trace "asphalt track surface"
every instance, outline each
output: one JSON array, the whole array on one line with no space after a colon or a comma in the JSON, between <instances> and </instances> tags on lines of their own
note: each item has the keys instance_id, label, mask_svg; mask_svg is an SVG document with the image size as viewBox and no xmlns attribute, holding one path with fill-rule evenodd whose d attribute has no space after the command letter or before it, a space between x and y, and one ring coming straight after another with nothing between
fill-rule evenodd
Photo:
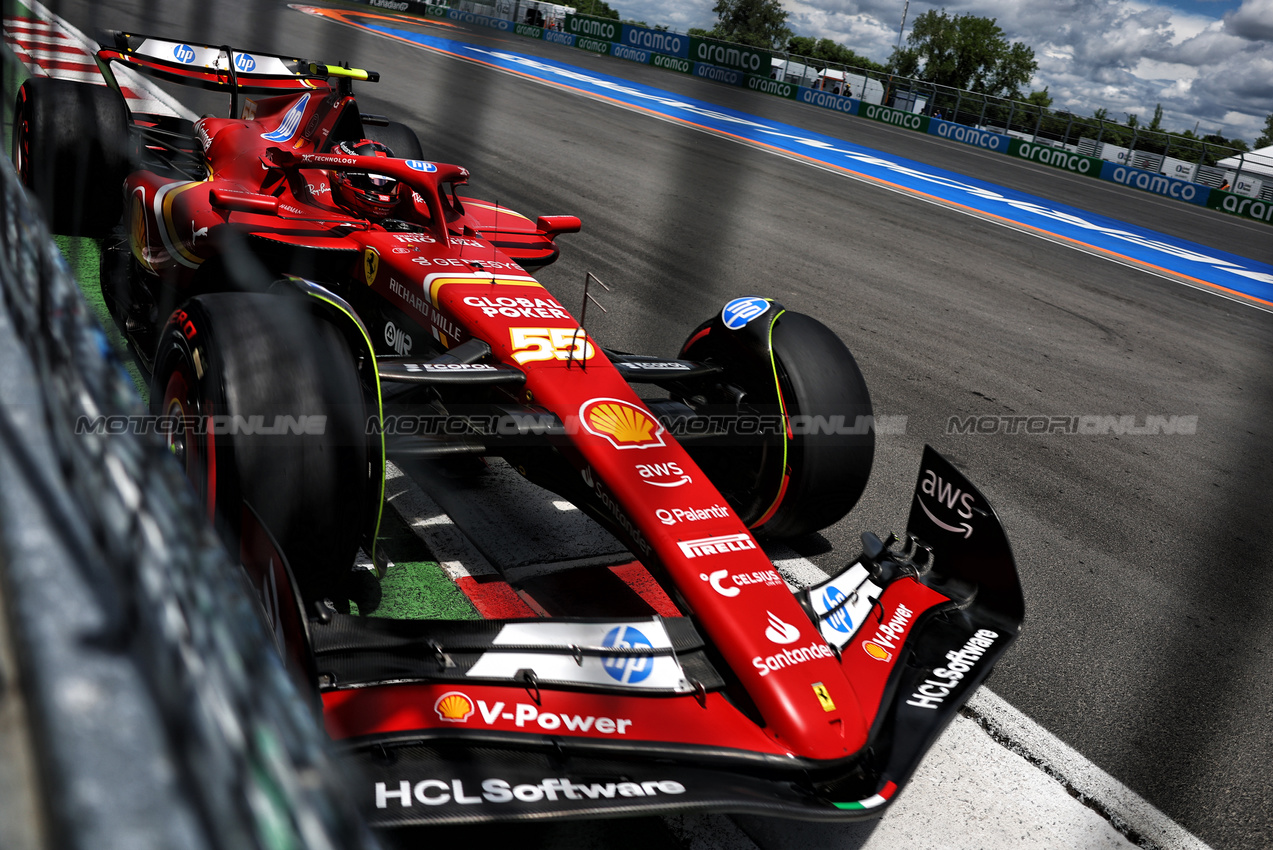
<instances>
[{"instance_id":1,"label":"asphalt track surface","mask_svg":"<svg viewBox=\"0 0 1273 850\"><path fill-rule=\"evenodd\" d=\"M473 172L472 192L531 215L569 213L583 218L584 232L563 238L562 259L539 277L567 305L579 304L585 270L611 285L604 314L590 310L589 331L610 348L673 354L689 329L736 295L763 294L822 319L849 342L865 374L878 414L907 417L905 433L878 437L874 477L860 505L841 523L794 546L821 567L835 568L856 553L858 531L901 528L923 444L931 443L964 469L996 506L1013 543L1027 597L1027 627L989 682L999 695L1217 849L1273 846L1273 626L1269 512L1273 504L1273 315L1103 259L704 133L297 14L276 0L181 2L68 1L48 4L79 29L122 28L375 68L384 82L359 88L363 108L415 126L431 159L461 163ZM447 36L566 62L759 115L1105 215L1263 262L1273 264L1273 228L953 143L717 84L476 28ZM1198 416L1193 435L948 434L949 419L970 416ZM637 846L621 827L609 826L615 846ZM225 109L220 99L187 103L198 112Z\"/></svg>"}]
</instances>

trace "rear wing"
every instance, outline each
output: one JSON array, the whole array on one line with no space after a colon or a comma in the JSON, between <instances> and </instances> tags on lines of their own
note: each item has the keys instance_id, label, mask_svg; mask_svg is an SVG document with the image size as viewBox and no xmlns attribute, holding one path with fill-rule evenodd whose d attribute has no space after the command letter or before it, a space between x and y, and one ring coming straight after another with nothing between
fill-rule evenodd
<instances>
[{"instance_id":1,"label":"rear wing","mask_svg":"<svg viewBox=\"0 0 1273 850\"><path fill-rule=\"evenodd\" d=\"M216 91L278 94L326 87L328 78L379 82L379 73L268 53L236 50L226 45L215 45L170 40L119 31L109 31L113 44L101 47L96 56L99 69L112 87L119 88L109 67L111 62L120 62L139 72L155 78Z\"/></svg>"}]
</instances>

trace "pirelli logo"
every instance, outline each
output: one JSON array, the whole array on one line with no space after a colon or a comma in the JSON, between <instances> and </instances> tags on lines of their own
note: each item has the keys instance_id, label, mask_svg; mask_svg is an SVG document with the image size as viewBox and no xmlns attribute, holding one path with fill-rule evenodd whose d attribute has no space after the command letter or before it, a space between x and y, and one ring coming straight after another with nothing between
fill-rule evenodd
<instances>
[{"instance_id":1,"label":"pirelli logo","mask_svg":"<svg viewBox=\"0 0 1273 850\"><path fill-rule=\"evenodd\" d=\"M704 556L751 550L756 549L756 543L750 535L745 533L741 533L677 542L686 558L694 558Z\"/></svg>"}]
</instances>

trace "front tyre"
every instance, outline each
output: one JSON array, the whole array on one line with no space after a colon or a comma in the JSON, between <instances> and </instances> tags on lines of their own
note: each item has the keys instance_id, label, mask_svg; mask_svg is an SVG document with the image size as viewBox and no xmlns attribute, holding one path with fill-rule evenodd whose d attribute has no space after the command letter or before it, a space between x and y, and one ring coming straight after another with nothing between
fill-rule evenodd
<instances>
[{"instance_id":1,"label":"front tyre","mask_svg":"<svg viewBox=\"0 0 1273 850\"><path fill-rule=\"evenodd\" d=\"M366 435L367 411L350 347L338 330L312 313L304 299L286 296L228 293L194 297L172 315L160 336L152 382L152 412L170 417L169 444L191 480L228 547L236 554L245 503L250 504L287 558L308 605L325 597L337 597L354 561L368 518L371 455Z\"/></svg>"},{"instance_id":2,"label":"front tyre","mask_svg":"<svg viewBox=\"0 0 1273 850\"><path fill-rule=\"evenodd\" d=\"M719 314L692 333L679 354L683 358L724 366L725 382L703 392L696 403L707 412L741 414L740 424L750 417L765 427L739 429L726 446L686 447L743 520L759 534L772 538L790 538L827 528L843 517L859 499L870 476L874 447L872 406L865 381L850 351L834 332L812 317L786 310L768 299L740 299L768 306L752 320L731 329Z\"/></svg>"}]
</instances>

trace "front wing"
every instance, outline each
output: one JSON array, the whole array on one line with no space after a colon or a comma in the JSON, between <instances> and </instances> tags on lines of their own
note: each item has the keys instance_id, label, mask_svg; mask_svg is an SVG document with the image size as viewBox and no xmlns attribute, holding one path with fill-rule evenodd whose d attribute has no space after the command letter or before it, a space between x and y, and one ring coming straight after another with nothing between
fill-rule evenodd
<instances>
[{"instance_id":1,"label":"front wing","mask_svg":"<svg viewBox=\"0 0 1273 850\"><path fill-rule=\"evenodd\" d=\"M308 644L308 675L317 680L325 724L355 770L357 793L373 827L703 811L748 813L816 820L849 820L876 817L894 800L930 747L1017 636L1024 615L1021 589L1004 531L985 498L937 452L926 448L904 546L892 546L864 534L864 554L829 581L796 594L853 685L870 730L867 746L844 758L795 757L772 737L731 673L694 626L694 618L395 621L350 617L328 610L288 637Z\"/></svg>"}]
</instances>

